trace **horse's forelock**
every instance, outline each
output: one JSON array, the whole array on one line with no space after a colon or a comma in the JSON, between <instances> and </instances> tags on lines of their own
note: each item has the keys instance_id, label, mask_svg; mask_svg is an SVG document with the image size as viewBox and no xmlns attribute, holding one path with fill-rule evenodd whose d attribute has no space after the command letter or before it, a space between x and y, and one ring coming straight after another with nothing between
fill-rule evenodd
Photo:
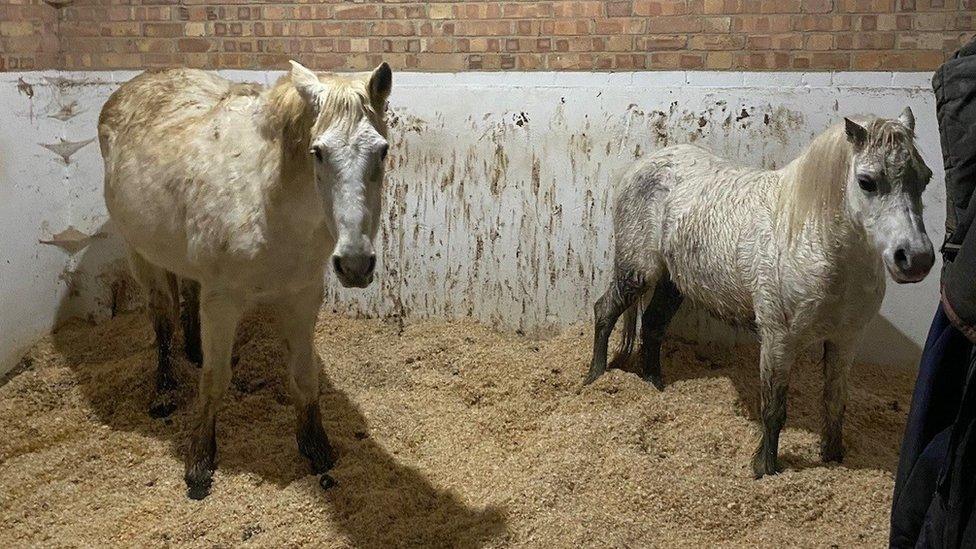
<instances>
[{"instance_id":1,"label":"horse's forelock","mask_svg":"<svg viewBox=\"0 0 976 549\"><path fill-rule=\"evenodd\" d=\"M312 133L320 133L331 127L335 126L350 132L364 117L368 117L384 135L386 129L382 125L382 119L375 111L369 99L365 82L341 77L325 77L323 81L325 92L319 99L319 103L310 108L286 75L280 79L270 93L269 102L272 119L281 126L280 130L286 135L286 141L305 148Z\"/></svg>"},{"instance_id":2,"label":"horse's forelock","mask_svg":"<svg viewBox=\"0 0 976 549\"><path fill-rule=\"evenodd\" d=\"M321 103L318 107L318 116L312 129L318 133L330 127L338 127L345 131L351 131L364 117L373 119L376 114L369 99L365 83L357 80L336 79L326 82L327 93L321 99Z\"/></svg>"}]
</instances>

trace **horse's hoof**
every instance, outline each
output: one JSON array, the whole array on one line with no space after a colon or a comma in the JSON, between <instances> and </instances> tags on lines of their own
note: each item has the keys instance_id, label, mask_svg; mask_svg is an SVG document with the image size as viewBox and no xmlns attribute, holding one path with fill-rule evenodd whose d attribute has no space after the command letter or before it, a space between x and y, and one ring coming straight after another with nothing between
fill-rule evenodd
<instances>
[{"instance_id":1,"label":"horse's hoof","mask_svg":"<svg viewBox=\"0 0 976 549\"><path fill-rule=\"evenodd\" d=\"M190 499L199 501L205 498L209 495L212 483L212 478L207 478L202 480L191 483L191 481L187 480L187 497Z\"/></svg>"},{"instance_id":2,"label":"horse's hoof","mask_svg":"<svg viewBox=\"0 0 976 549\"><path fill-rule=\"evenodd\" d=\"M173 386L167 389L157 389L157 392L150 405L148 412L150 416L156 419L166 418L174 412L177 407L175 391L174 392L175 382Z\"/></svg>"},{"instance_id":3,"label":"horse's hoof","mask_svg":"<svg viewBox=\"0 0 976 549\"><path fill-rule=\"evenodd\" d=\"M660 376L648 374L649 375L641 375L642 379L653 386L659 391L664 391L664 383L662 377Z\"/></svg>"},{"instance_id":4,"label":"horse's hoof","mask_svg":"<svg viewBox=\"0 0 976 549\"><path fill-rule=\"evenodd\" d=\"M186 455L184 480L187 486L187 495L192 499L199 500L209 495L213 474L216 468L216 445L214 420L204 422L196 427L189 440L189 447Z\"/></svg>"},{"instance_id":5,"label":"horse's hoof","mask_svg":"<svg viewBox=\"0 0 976 549\"><path fill-rule=\"evenodd\" d=\"M185 357L193 364L198 367L202 365L203 359L202 352L199 347L188 346L185 350Z\"/></svg>"},{"instance_id":6,"label":"horse's hoof","mask_svg":"<svg viewBox=\"0 0 976 549\"><path fill-rule=\"evenodd\" d=\"M775 475L779 472L774 459L771 464L768 460L757 458L753 460L753 467L754 479L758 480L765 476Z\"/></svg>"},{"instance_id":7,"label":"horse's hoof","mask_svg":"<svg viewBox=\"0 0 976 549\"><path fill-rule=\"evenodd\" d=\"M301 454L306 457L309 461L313 474L323 474L330 470L334 464L334 458L332 449L327 437L324 432L318 424L313 423L310 432L306 431L299 436L298 444Z\"/></svg>"},{"instance_id":8,"label":"horse's hoof","mask_svg":"<svg viewBox=\"0 0 976 549\"><path fill-rule=\"evenodd\" d=\"M823 462L828 463L832 462L839 463L843 461L845 450L842 444L833 444L831 445L824 445L821 449L821 458Z\"/></svg>"},{"instance_id":9,"label":"horse's hoof","mask_svg":"<svg viewBox=\"0 0 976 549\"><path fill-rule=\"evenodd\" d=\"M187 495L190 499L197 500L201 500L209 495L212 484L213 470L207 464L197 464L187 469L184 478L187 488Z\"/></svg>"},{"instance_id":10,"label":"horse's hoof","mask_svg":"<svg viewBox=\"0 0 976 549\"><path fill-rule=\"evenodd\" d=\"M319 479L319 483L323 490L328 490L333 487L337 485L337 483L334 478L327 474L322 474Z\"/></svg>"},{"instance_id":11,"label":"horse's hoof","mask_svg":"<svg viewBox=\"0 0 976 549\"><path fill-rule=\"evenodd\" d=\"M301 453L309 460L311 469L313 474L323 474L332 469L334 462L331 449L327 444L325 448L319 447L311 450L307 449Z\"/></svg>"},{"instance_id":12,"label":"horse's hoof","mask_svg":"<svg viewBox=\"0 0 976 549\"><path fill-rule=\"evenodd\" d=\"M177 407L175 403L171 402L162 402L158 403L153 403L148 410L150 416L155 419L162 419L171 415Z\"/></svg>"},{"instance_id":13,"label":"horse's hoof","mask_svg":"<svg viewBox=\"0 0 976 549\"><path fill-rule=\"evenodd\" d=\"M333 468L334 462L330 455L326 455L324 456L308 457L313 474L323 474L329 471Z\"/></svg>"},{"instance_id":14,"label":"horse's hoof","mask_svg":"<svg viewBox=\"0 0 976 549\"><path fill-rule=\"evenodd\" d=\"M591 384L602 375L602 372L595 373L590 371L584 379L583 384L585 386Z\"/></svg>"}]
</instances>

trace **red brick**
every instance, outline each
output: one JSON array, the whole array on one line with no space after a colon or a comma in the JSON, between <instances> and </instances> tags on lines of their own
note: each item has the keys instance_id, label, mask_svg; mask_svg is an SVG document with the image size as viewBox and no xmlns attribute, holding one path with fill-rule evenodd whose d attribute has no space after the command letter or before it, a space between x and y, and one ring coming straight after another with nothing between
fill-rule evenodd
<instances>
[{"instance_id":1,"label":"red brick","mask_svg":"<svg viewBox=\"0 0 976 549\"><path fill-rule=\"evenodd\" d=\"M606 15L609 17L630 17L633 13L633 2L629 1L611 1L606 3Z\"/></svg>"},{"instance_id":2,"label":"red brick","mask_svg":"<svg viewBox=\"0 0 976 549\"><path fill-rule=\"evenodd\" d=\"M832 11L834 7L834 0L804 0L802 3L802 12L807 13L828 13Z\"/></svg>"},{"instance_id":3,"label":"red brick","mask_svg":"<svg viewBox=\"0 0 976 549\"><path fill-rule=\"evenodd\" d=\"M337 6L334 10L334 19L378 19L380 16L380 10L378 5L354 5L352 6Z\"/></svg>"},{"instance_id":4,"label":"red brick","mask_svg":"<svg viewBox=\"0 0 976 549\"><path fill-rule=\"evenodd\" d=\"M181 38L178 42L178 51L190 53L201 53L209 51L212 45L212 41L204 38Z\"/></svg>"},{"instance_id":5,"label":"red brick","mask_svg":"<svg viewBox=\"0 0 976 549\"><path fill-rule=\"evenodd\" d=\"M976 0L505 0L499 3L474 0L432 2L358 0L354 2L279 1L255 5L241 0L209 3L199 0L104 0L75 3L56 11L36 0L0 3L0 70L29 70L33 68L104 69L183 64L216 68L281 68L289 56L298 56L317 67L353 70L372 68L384 57L405 70L611 70L705 68L716 70L766 69L771 70L932 70L976 30Z\"/></svg>"}]
</instances>

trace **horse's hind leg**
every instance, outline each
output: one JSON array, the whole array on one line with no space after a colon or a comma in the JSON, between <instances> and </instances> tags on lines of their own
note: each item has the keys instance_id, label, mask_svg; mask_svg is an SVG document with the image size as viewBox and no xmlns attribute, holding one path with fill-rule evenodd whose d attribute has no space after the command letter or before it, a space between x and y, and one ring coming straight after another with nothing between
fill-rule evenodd
<instances>
[{"instance_id":1,"label":"horse's hind leg","mask_svg":"<svg viewBox=\"0 0 976 549\"><path fill-rule=\"evenodd\" d=\"M618 267L615 271L614 279L607 290L597 301L594 306L594 331L593 354L590 367L583 384L590 384L606 371L609 341L610 336L618 319L622 313L637 302L647 286L645 275L629 269L625 270Z\"/></svg>"},{"instance_id":2,"label":"horse's hind leg","mask_svg":"<svg viewBox=\"0 0 976 549\"><path fill-rule=\"evenodd\" d=\"M824 462L834 461L841 462L845 453L842 438L844 416L848 395L848 375L853 358L854 346L848 342L827 340L824 345L824 389L823 393L824 407L824 420L821 447L821 456Z\"/></svg>"},{"instance_id":3,"label":"horse's hind leg","mask_svg":"<svg viewBox=\"0 0 976 549\"><path fill-rule=\"evenodd\" d=\"M663 383L660 358L662 343L668 326L683 301L683 296L666 273L658 279L652 298L642 314L641 327L641 352L643 368L643 378L659 389L663 389Z\"/></svg>"},{"instance_id":4,"label":"horse's hind leg","mask_svg":"<svg viewBox=\"0 0 976 549\"><path fill-rule=\"evenodd\" d=\"M789 375L795 352L793 345L781 334L763 333L760 354L761 393L760 414L762 425L761 441L753 457L753 469L755 478L777 473L777 460L779 436L786 420L786 412Z\"/></svg>"},{"instance_id":5,"label":"horse's hind leg","mask_svg":"<svg viewBox=\"0 0 976 549\"><path fill-rule=\"evenodd\" d=\"M199 298L200 286L198 282L188 279L180 279L180 288L183 299L183 306L181 310L181 320L184 342L184 353L188 360L198 365L202 365L202 355L200 335Z\"/></svg>"},{"instance_id":6,"label":"horse's hind leg","mask_svg":"<svg viewBox=\"0 0 976 549\"><path fill-rule=\"evenodd\" d=\"M231 353L237 326L243 311L244 301L238 297L223 292L211 291L205 286L201 288L200 312L203 364L200 375L197 399L186 457L184 478L188 488L188 496L193 499L201 499L209 493L216 459L215 423L217 407L231 380Z\"/></svg>"},{"instance_id":7,"label":"horse's hind leg","mask_svg":"<svg viewBox=\"0 0 976 549\"><path fill-rule=\"evenodd\" d=\"M326 473L333 465L333 451L323 427L319 403L319 376L321 364L313 343L314 327L322 299L322 287L313 287L302 292L282 298L276 306L276 314L280 331L287 345L288 355L289 384L296 413L298 449L309 460L313 473Z\"/></svg>"},{"instance_id":8,"label":"horse's hind leg","mask_svg":"<svg viewBox=\"0 0 976 549\"><path fill-rule=\"evenodd\" d=\"M179 315L179 306L177 280L173 274L151 264L135 252L130 252L130 270L147 293L149 309L153 322L157 351L157 362L155 380L155 394L149 409L149 415L160 418L170 415L175 409L175 390L177 385L172 366L172 345L176 320Z\"/></svg>"}]
</instances>

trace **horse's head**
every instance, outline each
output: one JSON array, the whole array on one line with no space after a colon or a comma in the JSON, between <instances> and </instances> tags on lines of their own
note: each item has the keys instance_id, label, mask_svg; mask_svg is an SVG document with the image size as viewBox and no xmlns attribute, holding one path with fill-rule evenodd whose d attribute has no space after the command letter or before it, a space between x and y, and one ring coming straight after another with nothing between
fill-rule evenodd
<instances>
[{"instance_id":1,"label":"horse's head","mask_svg":"<svg viewBox=\"0 0 976 549\"><path fill-rule=\"evenodd\" d=\"M923 220L921 195L932 175L916 148L914 141L914 115L907 107L896 120L875 119L863 124L845 118L846 135L853 148L852 167L847 187L848 201L856 218L862 223L881 253L885 264L893 279L899 283L917 282L923 279L933 266L935 257L933 245L926 232Z\"/></svg>"},{"instance_id":2,"label":"horse's head","mask_svg":"<svg viewBox=\"0 0 976 549\"><path fill-rule=\"evenodd\" d=\"M315 120L311 127L309 153L317 186L325 205L326 223L336 242L332 257L332 265L341 283L348 287L367 287L372 281L376 259L372 242L378 230L383 176L388 147L384 116L385 106L392 84L392 71L385 62L370 73L350 75L325 75L321 77L292 60L291 81L309 108L314 112Z\"/></svg>"}]
</instances>

